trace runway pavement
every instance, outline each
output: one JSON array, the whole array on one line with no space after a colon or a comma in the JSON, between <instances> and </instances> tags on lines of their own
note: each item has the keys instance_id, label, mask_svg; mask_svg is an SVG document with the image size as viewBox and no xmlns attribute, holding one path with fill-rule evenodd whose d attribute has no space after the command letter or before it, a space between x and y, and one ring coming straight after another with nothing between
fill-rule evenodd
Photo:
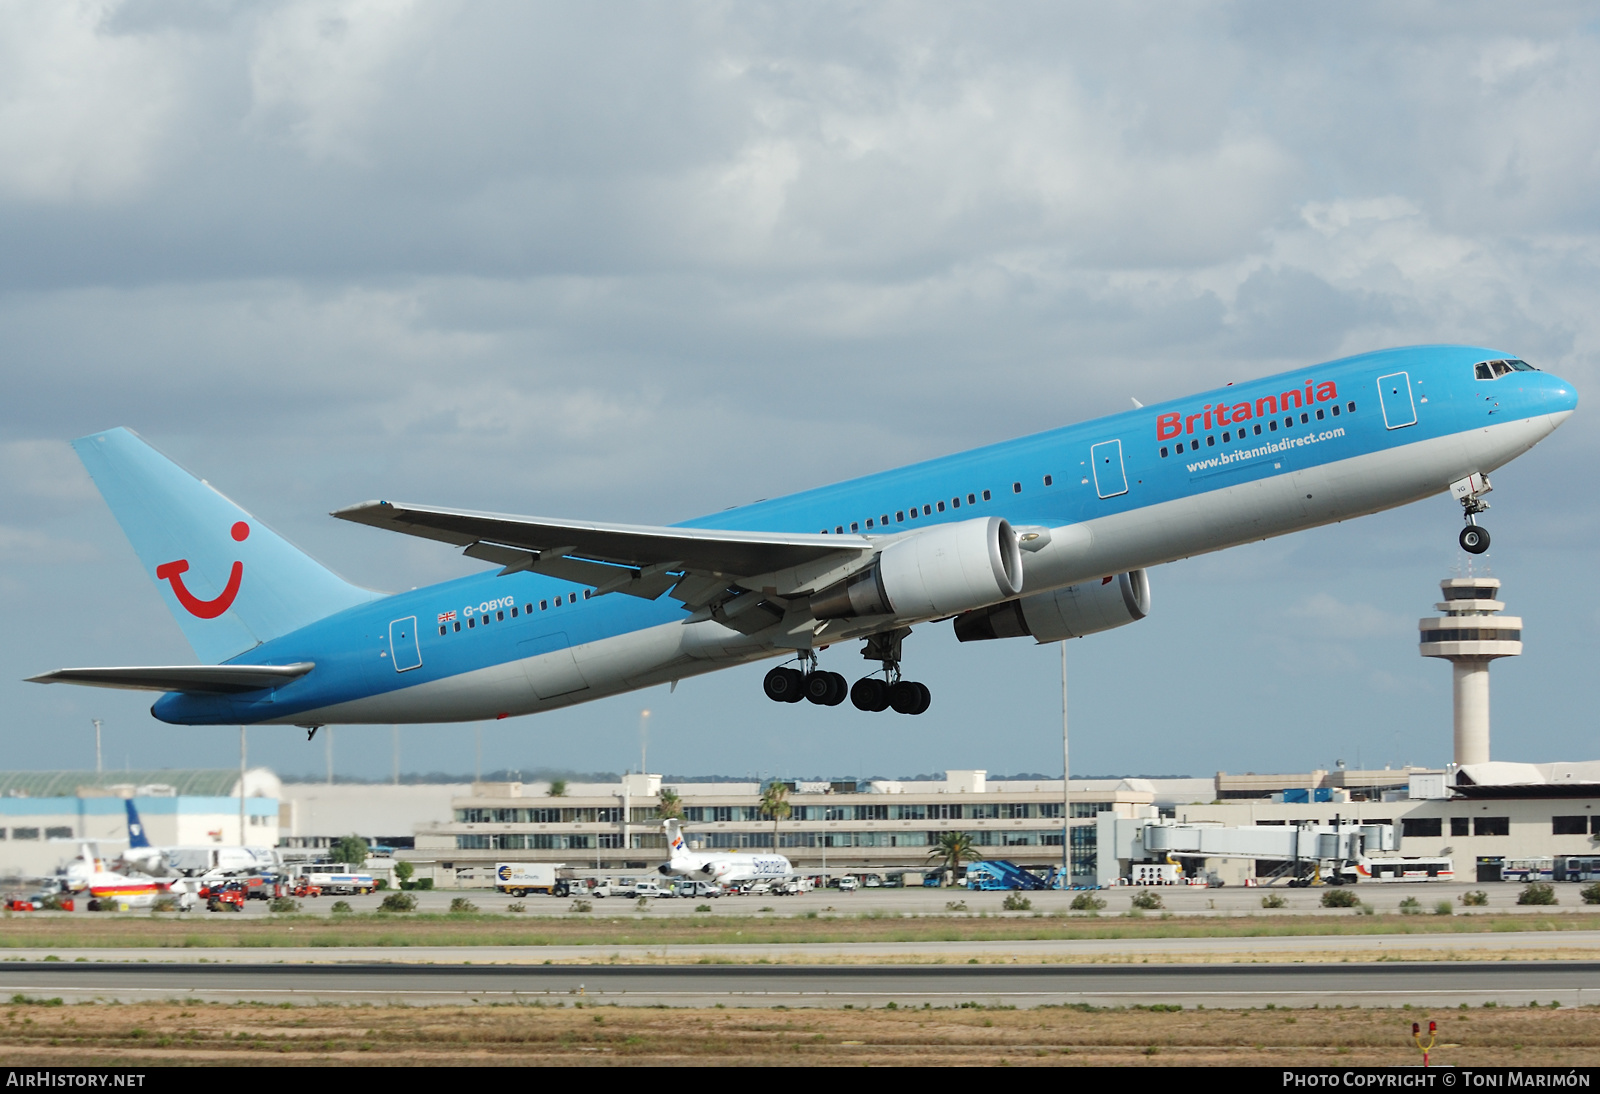
<instances>
[{"instance_id":1,"label":"runway pavement","mask_svg":"<svg viewBox=\"0 0 1600 1094\"><path fill-rule=\"evenodd\" d=\"M1600 963L1497 962L1283 965L693 966L508 966L362 964L201 965L16 962L0 966L0 997L61 998L64 1002L191 1000L318 1004L545 1004L787 1007L898 1006L1172 1005L1217 1007L1412 1006L1600 1004Z\"/></svg>"},{"instance_id":2,"label":"runway pavement","mask_svg":"<svg viewBox=\"0 0 1600 1094\"><path fill-rule=\"evenodd\" d=\"M15 948L1 951L0 976L10 962L55 958L64 961L178 963L358 963L512 965L617 963L658 964L713 962L806 964L811 963L998 963L1126 963L1150 960L1166 963L1281 963L1330 961L1489 960L1600 961L1600 931L1545 931L1507 932L1140 938L1114 937L1028 940L644 945L605 945L286 947Z\"/></svg>"}]
</instances>

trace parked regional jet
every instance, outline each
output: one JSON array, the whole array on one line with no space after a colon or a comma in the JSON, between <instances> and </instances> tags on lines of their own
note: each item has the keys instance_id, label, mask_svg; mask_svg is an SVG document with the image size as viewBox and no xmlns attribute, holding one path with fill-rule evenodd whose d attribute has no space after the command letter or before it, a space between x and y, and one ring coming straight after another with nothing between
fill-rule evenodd
<instances>
[{"instance_id":1,"label":"parked regional jet","mask_svg":"<svg viewBox=\"0 0 1600 1094\"><path fill-rule=\"evenodd\" d=\"M123 865L154 877L163 877L171 875L194 876L214 876L274 869L278 865L276 855L271 849L222 844L179 846L152 846L132 799L125 799L130 847L122 856Z\"/></svg>"},{"instance_id":2,"label":"parked regional jet","mask_svg":"<svg viewBox=\"0 0 1600 1094\"><path fill-rule=\"evenodd\" d=\"M163 691L151 713L176 724L404 723L500 718L538 712L767 658L790 658L764 678L769 698L919 714L929 707L929 689L902 676L902 641L914 628L950 619L961 641L1027 636L1048 643L1129 624L1150 611L1147 569L1165 562L1385 510L1449 490L1463 506L1462 549L1481 554L1490 536L1478 523L1491 472L1551 434L1577 407L1573 386L1502 352L1463 346L1422 346L1355 356L662 527L511 516L378 500L334 512L341 519L448 543L499 569L399 594L381 595L338 578L202 481L180 469L124 428L73 443L204 665L62 669L31 679ZM882 671L854 683L820 665L818 652L856 640Z\"/></svg>"},{"instance_id":3,"label":"parked regional jet","mask_svg":"<svg viewBox=\"0 0 1600 1094\"><path fill-rule=\"evenodd\" d=\"M662 822L669 847L669 861L658 866L658 873L669 876L683 876L725 884L756 880L771 880L789 877L793 872L790 861L780 854L754 854L731 851L694 852L689 849L682 833L680 822L674 818Z\"/></svg>"},{"instance_id":4,"label":"parked regional jet","mask_svg":"<svg viewBox=\"0 0 1600 1094\"><path fill-rule=\"evenodd\" d=\"M131 907L149 907L162 897L170 895L174 882L141 876L130 876L111 870L99 856L98 851L92 842L81 842L79 858L67 864L62 873L63 889L78 893L86 893L94 900L111 901Z\"/></svg>"}]
</instances>

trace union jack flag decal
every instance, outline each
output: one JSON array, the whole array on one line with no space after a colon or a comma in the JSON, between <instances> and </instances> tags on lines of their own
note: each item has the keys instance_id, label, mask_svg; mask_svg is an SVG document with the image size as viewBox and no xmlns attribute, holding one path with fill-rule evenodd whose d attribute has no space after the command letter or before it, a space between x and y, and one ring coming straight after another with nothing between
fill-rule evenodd
<instances>
[{"instance_id":1,"label":"union jack flag decal","mask_svg":"<svg viewBox=\"0 0 1600 1094\"><path fill-rule=\"evenodd\" d=\"M454 621L456 618L456 610L452 610L438 614L437 623L442 624Z\"/></svg>"}]
</instances>

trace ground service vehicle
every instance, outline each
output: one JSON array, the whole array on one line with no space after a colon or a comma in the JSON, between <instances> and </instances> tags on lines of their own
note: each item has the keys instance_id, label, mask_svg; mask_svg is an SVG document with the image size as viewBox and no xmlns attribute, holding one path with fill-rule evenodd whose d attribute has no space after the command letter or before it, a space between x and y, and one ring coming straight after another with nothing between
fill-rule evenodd
<instances>
[{"instance_id":1,"label":"ground service vehicle","mask_svg":"<svg viewBox=\"0 0 1600 1094\"><path fill-rule=\"evenodd\" d=\"M539 863L497 863L495 869L495 890L518 897L524 897L531 893L542 893L548 895L562 895L556 893L558 879L556 874L563 864Z\"/></svg>"},{"instance_id":2,"label":"ground service vehicle","mask_svg":"<svg viewBox=\"0 0 1600 1094\"><path fill-rule=\"evenodd\" d=\"M245 886L241 882L231 881L218 886L212 886L207 896L207 910L214 912L223 911L242 912L247 898Z\"/></svg>"},{"instance_id":3,"label":"ground service vehicle","mask_svg":"<svg viewBox=\"0 0 1600 1094\"><path fill-rule=\"evenodd\" d=\"M320 886L313 884L303 875L296 879L291 892L294 897L301 898L318 898L322 893Z\"/></svg>"},{"instance_id":4,"label":"ground service vehicle","mask_svg":"<svg viewBox=\"0 0 1600 1094\"><path fill-rule=\"evenodd\" d=\"M329 895L347 895L372 893L377 886L371 874L349 871L340 868L344 864L337 864L335 868L326 870L313 868L305 875L311 885L317 887L321 893Z\"/></svg>"}]
</instances>

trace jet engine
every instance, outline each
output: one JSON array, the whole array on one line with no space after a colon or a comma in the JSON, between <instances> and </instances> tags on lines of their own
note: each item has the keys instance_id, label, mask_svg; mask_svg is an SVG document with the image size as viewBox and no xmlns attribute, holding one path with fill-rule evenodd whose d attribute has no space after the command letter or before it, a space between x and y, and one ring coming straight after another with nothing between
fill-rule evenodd
<instances>
[{"instance_id":1,"label":"jet engine","mask_svg":"<svg viewBox=\"0 0 1600 1094\"><path fill-rule=\"evenodd\" d=\"M993 516L938 526L897 540L883 549L867 568L813 595L808 604L817 619L888 615L909 619L946 617L1013 597L1022 589L1022 563L1017 537L1007 521Z\"/></svg>"},{"instance_id":2,"label":"jet engine","mask_svg":"<svg viewBox=\"0 0 1600 1094\"><path fill-rule=\"evenodd\" d=\"M1140 569L1094 582L1083 583L998 604L957 616L953 624L958 640L964 642L1030 635L1042 644L1078 637L1129 624L1145 617L1150 611L1150 588L1146 570Z\"/></svg>"}]
</instances>

